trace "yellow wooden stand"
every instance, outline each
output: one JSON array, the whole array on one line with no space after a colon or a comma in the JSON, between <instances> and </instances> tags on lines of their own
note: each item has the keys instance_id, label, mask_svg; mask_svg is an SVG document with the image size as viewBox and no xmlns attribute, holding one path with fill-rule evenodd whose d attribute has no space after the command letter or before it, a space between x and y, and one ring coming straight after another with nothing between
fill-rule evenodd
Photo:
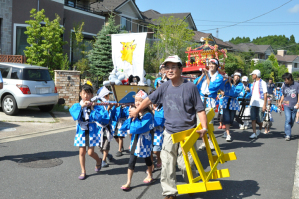
<instances>
[{"instance_id":1,"label":"yellow wooden stand","mask_svg":"<svg viewBox=\"0 0 299 199\"><path fill-rule=\"evenodd\" d=\"M210 121L214 118L215 114L214 110L211 108L207 114L208 128L208 133L210 138L213 143L217 155L213 156L210 147L208 140L207 134L204 135L204 140L208 157L211 170L206 173L203 168L200 160L195 149L194 145L200 135L196 131L202 129L201 123L195 128L183 131L178 133L172 134L173 143L177 143L180 142L186 167L186 169L189 181L189 184L177 185L177 189L179 194L203 192L214 190L221 190L222 188L220 181L214 181L210 182L211 179L225 178L231 176L228 169L217 170L217 166L220 161L221 165L227 161L236 160L236 156L234 152L232 152L225 154L221 151L218 144L213 132L214 128L213 124L210 124ZM190 152L197 168L199 172L200 176L194 178L192 172L188 157L188 152Z\"/></svg>"}]
</instances>

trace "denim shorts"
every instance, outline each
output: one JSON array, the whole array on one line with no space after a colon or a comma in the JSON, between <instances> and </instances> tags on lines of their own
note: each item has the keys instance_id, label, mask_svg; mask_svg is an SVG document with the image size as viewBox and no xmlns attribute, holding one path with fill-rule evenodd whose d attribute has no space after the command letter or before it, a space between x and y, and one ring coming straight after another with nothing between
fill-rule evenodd
<instances>
[{"instance_id":1,"label":"denim shorts","mask_svg":"<svg viewBox=\"0 0 299 199\"><path fill-rule=\"evenodd\" d=\"M251 120L256 120L257 123L262 123L263 121L263 114L262 110L263 108L261 107L251 106L250 111L250 116Z\"/></svg>"},{"instance_id":2,"label":"denim shorts","mask_svg":"<svg viewBox=\"0 0 299 199\"><path fill-rule=\"evenodd\" d=\"M153 146L153 151L161 151L162 150L162 146L156 145Z\"/></svg>"}]
</instances>

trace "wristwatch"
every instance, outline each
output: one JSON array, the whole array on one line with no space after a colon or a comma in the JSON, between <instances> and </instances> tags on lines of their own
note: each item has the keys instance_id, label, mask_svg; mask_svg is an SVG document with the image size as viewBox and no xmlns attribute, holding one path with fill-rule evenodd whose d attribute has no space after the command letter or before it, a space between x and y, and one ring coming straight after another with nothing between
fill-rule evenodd
<instances>
[{"instance_id":1,"label":"wristwatch","mask_svg":"<svg viewBox=\"0 0 299 199\"><path fill-rule=\"evenodd\" d=\"M208 131L208 129L206 128L202 128L203 130Z\"/></svg>"}]
</instances>

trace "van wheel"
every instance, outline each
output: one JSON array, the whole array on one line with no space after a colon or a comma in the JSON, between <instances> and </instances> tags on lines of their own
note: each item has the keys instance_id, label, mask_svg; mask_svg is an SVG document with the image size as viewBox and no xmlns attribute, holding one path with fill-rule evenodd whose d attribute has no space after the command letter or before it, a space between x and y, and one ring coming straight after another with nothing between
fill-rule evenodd
<instances>
[{"instance_id":1,"label":"van wheel","mask_svg":"<svg viewBox=\"0 0 299 199\"><path fill-rule=\"evenodd\" d=\"M15 99L12 95L8 95L4 97L2 101L2 108L5 114L8 115L13 115L17 114L19 110L17 106L17 104Z\"/></svg>"},{"instance_id":2,"label":"van wheel","mask_svg":"<svg viewBox=\"0 0 299 199\"><path fill-rule=\"evenodd\" d=\"M43 106L39 106L37 107L41 110L39 111L46 112L50 112L54 107L54 105L45 105Z\"/></svg>"}]
</instances>

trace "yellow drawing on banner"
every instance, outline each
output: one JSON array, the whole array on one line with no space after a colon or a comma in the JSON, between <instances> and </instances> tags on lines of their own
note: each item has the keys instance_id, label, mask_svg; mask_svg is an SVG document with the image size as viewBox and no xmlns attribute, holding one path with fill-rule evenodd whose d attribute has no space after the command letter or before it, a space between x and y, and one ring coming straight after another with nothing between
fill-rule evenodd
<instances>
[{"instance_id":1,"label":"yellow drawing on banner","mask_svg":"<svg viewBox=\"0 0 299 199\"><path fill-rule=\"evenodd\" d=\"M133 42L120 42L123 46L121 51L122 55L121 59L123 60L121 61L126 61L130 63L132 66L133 53L135 49L137 44L132 45L134 44L132 43L136 40L131 41Z\"/></svg>"}]
</instances>

